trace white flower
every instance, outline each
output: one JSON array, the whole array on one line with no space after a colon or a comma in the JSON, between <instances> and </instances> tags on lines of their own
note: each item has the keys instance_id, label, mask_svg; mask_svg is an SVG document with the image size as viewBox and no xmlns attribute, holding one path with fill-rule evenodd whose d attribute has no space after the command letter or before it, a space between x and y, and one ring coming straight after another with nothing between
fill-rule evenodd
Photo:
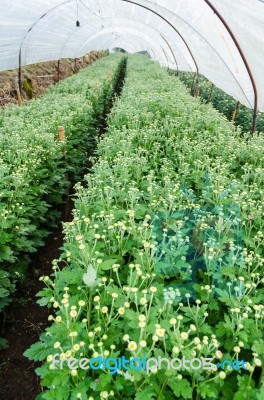
<instances>
[{"instance_id":1,"label":"white flower","mask_svg":"<svg viewBox=\"0 0 264 400\"><path fill-rule=\"evenodd\" d=\"M141 298L140 301L141 306L142 305L146 305L147 304L147 300L145 298Z\"/></svg>"},{"instance_id":2,"label":"white flower","mask_svg":"<svg viewBox=\"0 0 264 400\"><path fill-rule=\"evenodd\" d=\"M177 346L174 346L172 350L173 354L179 354L180 350Z\"/></svg>"},{"instance_id":3,"label":"white flower","mask_svg":"<svg viewBox=\"0 0 264 400\"><path fill-rule=\"evenodd\" d=\"M137 345L136 342L132 341L130 342L129 342L128 346L128 350L131 351L135 351L137 349Z\"/></svg>"},{"instance_id":4,"label":"white flower","mask_svg":"<svg viewBox=\"0 0 264 400\"><path fill-rule=\"evenodd\" d=\"M156 335L161 338L163 338L165 334L165 329L159 328L160 329L156 329Z\"/></svg>"},{"instance_id":5,"label":"white flower","mask_svg":"<svg viewBox=\"0 0 264 400\"><path fill-rule=\"evenodd\" d=\"M226 377L226 375L224 371L221 371L219 374L220 379L224 380Z\"/></svg>"},{"instance_id":6,"label":"white flower","mask_svg":"<svg viewBox=\"0 0 264 400\"><path fill-rule=\"evenodd\" d=\"M187 340L189 336L187 332L183 332L181 333L181 337L183 340Z\"/></svg>"},{"instance_id":7,"label":"white flower","mask_svg":"<svg viewBox=\"0 0 264 400\"><path fill-rule=\"evenodd\" d=\"M223 353L222 352L218 350L218 352L217 350L215 354L218 359L221 359L223 357Z\"/></svg>"},{"instance_id":8,"label":"white flower","mask_svg":"<svg viewBox=\"0 0 264 400\"><path fill-rule=\"evenodd\" d=\"M76 310L71 310L70 312L70 316L73 318L74 318L78 315L77 314Z\"/></svg>"}]
</instances>

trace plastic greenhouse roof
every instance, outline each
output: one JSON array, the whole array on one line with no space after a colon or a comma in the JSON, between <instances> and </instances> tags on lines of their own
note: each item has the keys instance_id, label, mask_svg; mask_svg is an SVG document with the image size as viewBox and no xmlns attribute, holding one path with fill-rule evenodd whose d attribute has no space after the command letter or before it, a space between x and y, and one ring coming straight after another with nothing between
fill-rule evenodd
<instances>
[{"instance_id":1,"label":"plastic greenhouse roof","mask_svg":"<svg viewBox=\"0 0 264 400\"><path fill-rule=\"evenodd\" d=\"M173 69L198 72L204 75L217 86L248 107L264 111L264 0L175 0L4 0L0 0L0 70L19 68L19 59L23 65L66 58L78 58L92 50L113 49L117 47L123 48L129 52L148 51L152 58Z\"/></svg>"}]
</instances>

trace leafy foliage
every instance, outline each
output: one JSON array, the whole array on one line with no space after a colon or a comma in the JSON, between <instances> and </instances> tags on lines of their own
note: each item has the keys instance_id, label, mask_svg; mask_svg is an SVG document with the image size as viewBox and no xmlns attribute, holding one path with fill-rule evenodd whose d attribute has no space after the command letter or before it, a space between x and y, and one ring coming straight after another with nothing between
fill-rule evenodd
<instances>
[{"instance_id":1,"label":"leafy foliage","mask_svg":"<svg viewBox=\"0 0 264 400\"><path fill-rule=\"evenodd\" d=\"M1 216L0 227L0 312L10 302L10 298L15 289L15 283L24 274L27 260L25 255L36 251L39 246L43 245L43 240L55 225L59 215L60 206L64 203L67 188L82 177L89 159L93 152L102 121L105 116L105 110L111 100L114 90L124 59L120 54L102 59L93 65L53 87L41 99L29 101L24 107L13 106L0 111L0 212ZM59 125L65 126L66 140L60 142L57 138Z\"/></svg>"},{"instance_id":2,"label":"leafy foliage","mask_svg":"<svg viewBox=\"0 0 264 400\"><path fill-rule=\"evenodd\" d=\"M262 366L263 298L263 205L263 135L245 136L214 109L191 97L180 81L146 58L130 56L128 60L128 67L122 96L116 102L109 119L109 130L99 143L97 161L89 174L85 177L86 185L77 184L74 217L70 223L65 224L63 253L58 261L54 260L54 274L50 277L42 277L47 288L40 293L41 301L51 307L50 325L40 338L39 344L25 352L33 360L42 347L50 351L47 360L38 372L47 391L41 395L40 399L56 397L93 399L117 398L129 400L155 398L159 400L190 399L230 399L232 395L250 400L251 391L258 400L263 390ZM170 370L154 368L150 373L130 369L111 375L107 368L96 371L65 368L61 370L52 368L52 356L58 353L62 361L72 356L77 358L110 357L132 357L203 358L212 357L215 367L211 370ZM193 281L194 299L190 292L180 293L179 282L184 287L195 264L199 264L201 256L204 269L199 270L199 278ZM247 361L247 370L218 370L216 363L238 359ZM86 389L74 390L87 381Z\"/></svg>"},{"instance_id":3,"label":"leafy foliage","mask_svg":"<svg viewBox=\"0 0 264 400\"><path fill-rule=\"evenodd\" d=\"M231 121L233 114L237 107L237 101L233 98L220 89L214 86L204 77L200 75L199 82L199 95L202 100L206 103L211 102L214 107ZM248 132L252 130L252 125L253 111L250 109L242 105L240 105L235 121L235 125L241 127L244 132ZM179 77L188 87L194 91L193 83L194 79L194 73L180 72ZM257 122L257 130L260 132L264 132L264 113L259 111Z\"/></svg>"}]
</instances>

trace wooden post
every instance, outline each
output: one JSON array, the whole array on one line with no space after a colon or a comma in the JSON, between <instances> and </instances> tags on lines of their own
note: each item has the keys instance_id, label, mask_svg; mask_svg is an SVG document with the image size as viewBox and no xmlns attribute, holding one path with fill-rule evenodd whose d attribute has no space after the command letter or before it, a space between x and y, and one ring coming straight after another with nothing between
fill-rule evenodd
<instances>
[{"instance_id":1,"label":"wooden post","mask_svg":"<svg viewBox=\"0 0 264 400\"><path fill-rule=\"evenodd\" d=\"M196 77L195 74L192 82L191 89L191 90L190 94L193 95L193 90L195 82Z\"/></svg>"},{"instance_id":2,"label":"wooden post","mask_svg":"<svg viewBox=\"0 0 264 400\"><path fill-rule=\"evenodd\" d=\"M199 88L199 76L198 74L196 75L195 88L194 97L199 97L200 93Z\"/></svg>"},{"instance_id":3,"label":"wooden post","mask_svg":"<svg viewBox=\"0 0 264 400\"><path fill-rule=\"evenodd\" d=\"M57 69L58 74L57 77L58 81L60 81L60 60L58 60Z\"/></svg>"},{"instance_id":4,"label":"wooden post","mask_svg":"<svg viewBox=\"0 0 264 400\"><path fill-rule=\"evenodd\" d=\"M77 58L75 58L74 63L74 73L78 72L77 71Z\"/></svg>"},{"instance_id":5,"label":"wooden post","mask_svg":"<svg viewBox=\"0 0 264 400\"><path fill-rule=\"evenodd\" d=\"M240 109L241 104L240 104L239 100L236 105L236 107L233 113L232 117L232 121L236 121L235 120Z\"/></svg>"},{"instance_id":6,"label":"wooden post","mask_svg":"<svg viewBox=\"0 0 264 400\"><path fill-rule=\"evenodd\" d=\"M16 89L18 100L18 105L21 106L23 102L22 99L22 97L20 91L18 80L15 77L14 81L15 91Z\"/></svg>"},{"instance_id":7,"label":"wooden post","mask_svg":"<svg viewBox=\"0 0 264 400\"><path fill-rule=\"evenodd\" d=\"M212 82L211 88L210 95L209 93L208 103L211 102L213 92L214 86L214 85Z\"/></svg>"},{"instance_id":8,"label":"wooden post","mask_svg":"<svg viewBox=\"0 0 264 400\"><path fill-rule=\"evenodd\" d=\"M65 130L64 126L59 126L58 129L58 135L59 141L64 141L65 139Z\"/></svg>"}]
</instances>

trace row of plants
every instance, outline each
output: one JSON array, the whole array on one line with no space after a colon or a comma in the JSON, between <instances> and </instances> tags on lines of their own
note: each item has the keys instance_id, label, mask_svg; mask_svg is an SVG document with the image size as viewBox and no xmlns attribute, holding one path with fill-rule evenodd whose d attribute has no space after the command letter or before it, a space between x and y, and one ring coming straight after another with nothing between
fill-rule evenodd
<instances>
[{"instance_id":1,"label":"row of plants","mask_svg":"<svg viewBox=\"0 0 264 400\"><path fill-rule=\"evenodd\" d=\"M211 102L216 109L223 114L229 119L227 120L232 120L235 110L237 110L234 122L236 126L240 126L244 132L248 132L252 130L252 125L253 111L245 106L241 105L237 106L237 100L230 96L226 93L212 84L208 79L203 76L199 76L199 94L202 100L206 103ZM196 74L188 72L180 72L178 76L191 91L194 96L195 88L194 82ZM262 132L264 131L264 113L259 111L257 121L257 131Z\"/></svg>"},{"instance_id":2,"label":"row of plants","mask_svg":"<svg viewBox=\"0 0 264 400\"><path fill-rule=\"evenodd\" d=\"M69 78L57 85L50 88L42 98L31 101L22 107L10 106L0 112L0 213L1 217L0 228L0 313L11 300L12 294L15 290L17 281L23 278L29 259L28 255L35 252L39 246L43 245L43 240L56 224L66 193L72 182L77 182L83 175L88 163L88 157L93 151L100 125L104 123L105 113L112 97L123 61L122 56L118 55L102 59L90 67ZM66 140L58 140L58 126L64 126L66 134Z\"/></svg>"},{"instance_id":3,"label":"row of plants","mask_svg":"<svg viewBox=\"0 0 264 400\"><path fill-rule=\"evenodd\" d=\"M264 310L263 299L263 212L263 134L251 136L242 134L210 105L206 106L197 99L191 97L182 83L145 57L129 56L124 88L110 115L108 132L98 145L98 159L91 171L85 178L86 185L77 184L73 221L64 224L64 243L62 256L53 263L52 276L43 276L44 288L39 294L39 304L50 309L49 326L25 354L31 360L44 362L37 370L45 391L38 396L37 400L87 400L111 399L142 400L153 399L164 400L183 399L262 400L264 393L262 370L264 350L262 335ZM116 360L123 356L127 359L134 358L202 359L211 358L214 365L210 370L196 369L181 370L159 369L155 363L150 373L131 367L126 371ZM72 357L79 360L97 358L96 371L89 368L67 367L67 362ZM229 369L220 367L225 360L230 363L244 361L245 368ZM55 354L62 366L53 362ZM102 365L102 359L109 359L106 364Z\"/></svg>"}]
</instances>

